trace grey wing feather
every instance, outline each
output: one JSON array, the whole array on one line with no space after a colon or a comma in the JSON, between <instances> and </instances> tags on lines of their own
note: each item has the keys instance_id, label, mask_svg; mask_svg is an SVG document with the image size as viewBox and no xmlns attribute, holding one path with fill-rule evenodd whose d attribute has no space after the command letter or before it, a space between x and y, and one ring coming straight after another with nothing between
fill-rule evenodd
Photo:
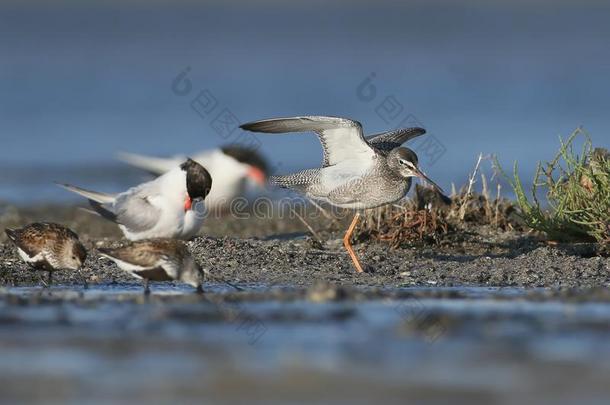
<instances>
[{"instance_id":1,"label":"grey wing feather","mask_svg":"<svg viewBox=\"0 0 610 405\"><path fill-rule=\"evenodd\" d=\"M374 156L374 152L363 136L361 123L346 118L325 116L299 116L301 117L277 118L253 122L241 125L241 128L249 131L269 133L304 132L312 131L316 133L322 145L324 153L322 166L326 167L351 158L358 156L364 161L368 160Z\"/></svg>"},{"instance_id":2,"label":"grey wing feather","mask_svg":"<svg viewBox=\"0 0 610 405\"><path fill-rule=\"evenodd\" d=\"M150 195L144 193L138 188L134 188L118 196L114 205L113 211L115 216L115 222L125 226L129 230L133 232L140 232L145 231L153 227L158 221L161 214L161 210L152 204L149 200Z\"/></svg>"},{"instance_id":3,"label":"grey wing feather","mask_svg":"<svg viewBox=\"0 0 610 405\"><path fill-rule=\"evenodd\" d=\"M372 135L367 137L366 139L371 146L385 151L389 151L401 145L409 140L427 133L425 129L417 127L413 127L411 128L404 128Z\"/></svg>"},{"instance_id":4,"label":"grey wing feather","mask_svg":"<svg viewBox=\"0 0 610 405\"><path fill-rule=\"evenodd\" d=\"M57 185L69 191L73 192L82 196L90 200L96 201L102 204L112 203L114 201L115 195L111 194L93 191L85 189L75 186L68 184L60 183L56 182Z\"/></svg>"},{"instance_id":5,"label":"grey wing feather","mask_svg":"<svg viewBox=\"0 0 610 405\"><path fill-rule=\"evenodd\" d=\"M300 116L298 117L275 118L252 122L241 125L241 128L249 131L271 133L285 133L289 132L322 131L342 127L348 128L351 127L361 127L360 123L346 118L326 116Z\"/></svg>"}]
</instances>

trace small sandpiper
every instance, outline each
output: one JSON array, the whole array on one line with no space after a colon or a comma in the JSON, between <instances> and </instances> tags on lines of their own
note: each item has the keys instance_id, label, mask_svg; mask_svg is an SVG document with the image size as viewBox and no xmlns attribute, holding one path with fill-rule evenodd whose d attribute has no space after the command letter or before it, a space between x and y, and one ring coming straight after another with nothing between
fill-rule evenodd
<instances>
[{"instance_id":1,"label":"small sandpiper","mask_svg":"<svg viewBox=\"0 0 610 405\"><path fill-rule=\"evenodd\" d=\"M316 132L323 147L323 162L321 168L309 169L288 175L270 177L271 183L282 187L296 190L315 200L320 200L341 208L358 209L369 209L398 201L405 196L411 185L412 177L420 177L442 192L441 188L428 178L418 167L418 158L414 151L400 146L405 142L427 132L422 128L405 128L364 137L362 126L359 122L344 118L321 116L305 116L299 117L270 119L244 124L240 128L251 131L268 133ZM359 211L354 217L343 239L344 245L350 256L357 271L363 272L362 266L351 245L350 238L360 217Z\"/></svg>"},{"instance_id":2,"label":"small sandpiper","mask_svg":"<svg viewBox=\"0 0 610 405\"><path fill-rule=\"evenodd\" d=\"M144 294L150 294L149 281L179 281L196 287L198 293L203 292L202 284L204 272L191 255L185 243L174 239L152 239L128 243L118 248L102 248L98 249L101 255L115 262L119 268L128 272L135 277L143 280Z\"/></svg>"},{"instance_id":3,"label":"small sandpiper","mask_svg":"<svg viewBox=\"0 0 610 405\"><path fill-rule=\"evenodd\" d=\"M20 229L4 229L8 237L16 246L19 256L34 269L48 272L48 279L47 283L50 287L52 280L52 273L57 270L65 269L78 271L83 265L87 257L87 253L77 234L71 230L61 225L53 223L33 223Z\"/></svg>"}]
</instances>

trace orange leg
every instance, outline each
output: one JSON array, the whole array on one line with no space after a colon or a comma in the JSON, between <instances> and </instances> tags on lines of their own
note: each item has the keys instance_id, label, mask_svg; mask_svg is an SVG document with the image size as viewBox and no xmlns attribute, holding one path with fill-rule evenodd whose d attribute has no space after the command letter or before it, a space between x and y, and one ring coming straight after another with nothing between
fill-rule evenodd
<instances>
[{"instance_id":1,"label":"orange leg","mask_svg":"<svg viewBox=\"0 0 610 405\"><path fill-rule=\"evenodd\" d=\"M356 213L343 239L343 243L345 248L350 256L352 260L357 272L360 273L364 272L361 264L353 249L351 244L350 239L353 233L360 218L360 213Z\"/></svg>"}]
</instances>

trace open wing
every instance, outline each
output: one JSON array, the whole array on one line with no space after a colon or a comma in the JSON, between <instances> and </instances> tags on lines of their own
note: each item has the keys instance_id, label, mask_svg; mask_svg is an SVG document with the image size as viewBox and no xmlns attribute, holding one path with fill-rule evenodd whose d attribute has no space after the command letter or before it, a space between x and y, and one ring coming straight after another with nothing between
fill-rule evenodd
<instances>
[{"instance_id":1,"label":"open wing","mask_svg":"<svg viewBox=\"0 0 610 405\"><path fill-rule=\"evenodd\" d=\"M334 165L345 160L361 160L369 163L375 155L374 151L364 138L361 123L344 118L321 116L301 116L303 117L280 118L258 121L245 124L240 128L254 132L275 133L302 132L312 131L317 134L323 147L324 152L323 167Z\"/></svg>"},{"instance_id":2,"label":"open wing","mask_svg":"<svg viewBox=\"0 0 610 405\"><path fill-rule=\"evenodd\" d=\"M388 151L400 146L409 140L427 133L425 129L417 127L413 127L411 128L404 128L372 135L366 138L370 145L381 150Z\"/></svg>"}]
</instances>

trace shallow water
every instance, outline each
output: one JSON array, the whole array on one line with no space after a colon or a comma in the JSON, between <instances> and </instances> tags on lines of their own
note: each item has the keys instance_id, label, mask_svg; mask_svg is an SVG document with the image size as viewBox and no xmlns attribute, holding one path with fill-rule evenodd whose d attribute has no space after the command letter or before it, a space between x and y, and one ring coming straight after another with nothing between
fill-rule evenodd
<instances>
[{"instance_id":1,"label":"shallow water","mask_svg":"<svg viewBox=\"0 0 610 405\"><path fill-rule=\"evenodd\" d=\"M208 286L205 297L194 295L191 288L153 285L153 295L145 300L138 284L116 284L78 288L8 288L0 291L0 343L2 349L0 376L3 398L75 402L119 400L171 400L196 401L224 399L266 403L285 403L287 399L331 403L364 403L383 398L390 402L431 401L450 398L454 402L483 403L513 403L527 398L550 403L578 399L585 402L603 401L610 392L607 382L610 365L610 303L594 302L531 301L530 290L479 288L384 290L369 300L355 295L345 300L314 302L291 287L250 286L238 294L221 285ZM416 297L397 299L396 293L417 293Z\"/></svg>"}]
</instances>

